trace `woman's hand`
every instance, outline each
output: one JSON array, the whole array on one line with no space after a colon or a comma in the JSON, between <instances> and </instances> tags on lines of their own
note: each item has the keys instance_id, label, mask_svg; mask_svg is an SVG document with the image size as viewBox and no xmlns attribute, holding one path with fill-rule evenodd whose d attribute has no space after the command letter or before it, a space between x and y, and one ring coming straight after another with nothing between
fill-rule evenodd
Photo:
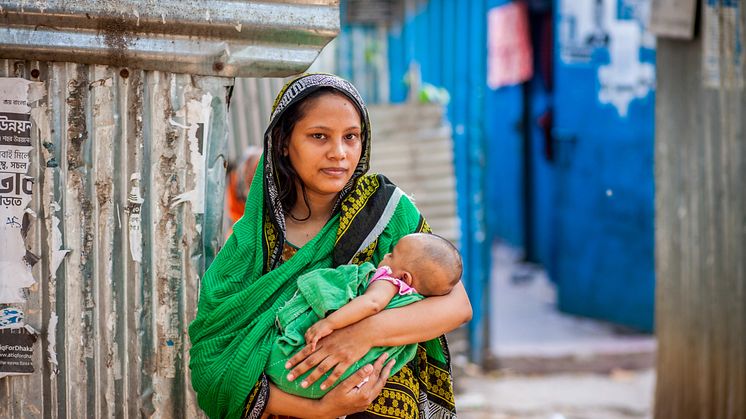
<instances>
[{"instance_id":1,"label":"woman's hand","mask_svg":"<svg viewBox=\"0 0 746 419\"><path fill-rule=\"evenodd\" d=\"M369 335L369 330L360 322L335 331L318 342L315 349L308 345L290 359L285 367L288 369L292 368L288 376L288 380L293 380L315 367L314 371L301 383L301 387L306 387L317 381L322 375L333 369L333 371L321 385L321 389L326 389L336 382L351 365L361 359L371 348L372 339Z\"/></svg>"},{"instance_id":2,"label":"woman's hand","mask_svg":"<svg viewBox=\"0 0 746 419\"><path fill-rule=\"evenodd\" d=\"M335 418L365 410L380 393L385 383L388 379L392 368L395 364L394 359L386 365L387 353L377 359L374 365L367 364L346 379L320 399L309 399L286 393L270 383L270 396L264 414L263 419L270 415L300 417L312 419L322 419Z\"/></svg>"},{"instance_id":3,"label":"woman's hand","mask_svg":"<svg viewBox=\"0 0 746 419\"><path fill-rule=\"evenodd\" d=\"M368 364L346 379L319 400L324 416L337 417L363 411L372 403L381 392L396 361L392 360L384 365L387 357L385 353L376 360L373 366Z\"/></svg>"}]
</instances>

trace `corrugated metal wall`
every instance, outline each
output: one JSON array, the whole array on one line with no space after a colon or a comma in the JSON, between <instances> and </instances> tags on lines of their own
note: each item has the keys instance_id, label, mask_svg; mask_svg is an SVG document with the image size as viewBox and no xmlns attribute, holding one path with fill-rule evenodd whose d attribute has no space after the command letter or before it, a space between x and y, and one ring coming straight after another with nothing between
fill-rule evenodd
<instances>
[{"instance_id":1,"label":"corrugated metal wall","mask_svg":"<svg viewBox=\"0 0 746 419\"><path fill-rule=\"evenodd\" d=\"M743 33L746 18L741 2L709 0L700 5L702 10L700 32L694 41L658 40L658 83L655 160L656 164L656 329L659 342L655 418L746 418L746 175L746 140L744 136L744 116L746 112Z\"/></svg>"},{"instance_id":2,"label":"corrugated metal wall","mask_svg":"<svg viewBox=\"0 0 746 419\"><path fill-rule=\"evenodd\" d=\"M453 143L450 127L444 119L444 111L442 106L433 104L397 104L393 105L374 105L369 108L373 133L373 145L370 171L384 174L412 197L434 232L454 242L458 242L460 237L460 227L456 209L456 183L453 154Z\"/></svg>"},{"instance_id":3,"label":"corrugated metal wall","mask_svg":"<svg viewBox=\"0 0 746 419\"><path fill-rule=\"evenodd\" d=\"M268 126L273 103L276 96L285 83L285 79L279 78L236 78L231 99L229 112L231 133L226 152L226 161L236 164L246 149L250 146L262 147L264 132Z\"/></svg>"},{"instance_id":4,"label":"corrugated metal wall","mask_svg":"<svg viewBox=\"0 0 746 419\"><path fill-rule=\"evenodd\" d=\"M283 77L290 74L303 72L316 58L320 49L339 33L339 0L206 1L200 0L161 0L157 1L129 0L106 1L98 0L46 0L42 1L4 0L0 17L0 57L6 58L116 65L171 72L228 77Z\"/></svg>"},{"instance_id":5,"label":"corrugated metal wall","mask_svg":"<svg viewBox=\"0 0 746 419\"><path fill-rule=\"evenodd\" d=\"M370 104L379 103L388 103L390 98L389 87L388 33L386 27L380 26L343 26L339 37L331 44L338 64L336 72L341 76L353 82L366 102Z\"/></svg>"},{"instance_id":6,"label":"corrugated metal wall","mask_svg":"<svg viewBox=\"0 0 746 419\"><path fill-rule=\"evenodd\" d=\"M7 156L18 141L24 150L13 150L26 159L27 137L7 135L9 116L23 118L11 121L14 132L25 125L27 114L8 114L10 105L2 109L2 204L9 202L16 208L2 212L22 215L23 226L13 217L11 228L1 228L3 252L12 240L13 252L27 257L1 258L0 291L14 281L6 272L25 272L23 262L38 260L33 267L34 286L23 283L23 303L0 306L25 313L22 320L38 332L33 354L34 374L0 378L0 418L201 417L189 382L187 326L195 315L200 277L213 258L221 241L225 169L224 152L228 128L227 103L232 79L202 76L282 77L304 70L339 29L338 0L246 1L211 2L177 1L145 2L137 0L116 2L51 0L43 2L3 2L0 15L0 58L0 75L4 88L25 85L24 78L35 82L29 91L32 124L29 178L33 179L32 201L25 215L19 186L7 197L8 185L28 184L17 171L28 166ZM6 318L2 316L3 339L8 339ZM10 104L25 109L26 99ZM10 365L2 362L0 376ZM158 71L192 73L177 75Z\"/></svg>"},{"instance_id":7,"label":"corrugated metal wall","mask_svg":"<svg viewBox=\"0 0 746 419\"><path fill-rule=\"evenodd\" d=\"M224 174L222 153L226 138L226 92L233 80L79 64L0 61L0 77L21 77L42 83L43 98L32 104L32 165L28 175L34 178L31 226L25 238L27 248L42 259L32 270L37 284L31 288L24 306L25 322L41 333L34 349L34 375L0 378L0 418L201 417L189 382L187 326L195 314L199 277L216 252L222 212ZM58 270L54 261L63 256Z\"/></svg>"}]
</instances>

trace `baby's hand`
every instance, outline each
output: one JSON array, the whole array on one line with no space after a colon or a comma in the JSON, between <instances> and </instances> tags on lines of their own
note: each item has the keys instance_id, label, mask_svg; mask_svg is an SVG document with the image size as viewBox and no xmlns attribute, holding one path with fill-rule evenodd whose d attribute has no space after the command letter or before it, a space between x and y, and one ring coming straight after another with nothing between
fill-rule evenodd
<instances>
[{"instance_id":1,"label":"baby's hand","mask_svg":"<svg viewBox=\"0 0 746 419\"><path fill-rule=\"evenodd\" d=\"M306 344L311 346L311 351L315 351L315 347L318 341L332 333L334 330L330 324L326 319L322 319L317 322L308 329L305 334L305 338Z\"/></svg>"}]
</instances>

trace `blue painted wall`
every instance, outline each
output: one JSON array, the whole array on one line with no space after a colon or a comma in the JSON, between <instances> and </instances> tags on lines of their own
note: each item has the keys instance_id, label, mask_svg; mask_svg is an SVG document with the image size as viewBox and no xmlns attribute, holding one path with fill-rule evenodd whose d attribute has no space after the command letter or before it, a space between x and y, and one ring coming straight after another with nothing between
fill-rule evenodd
<instances>
[{"instance_id":1,"label":"blue painted wall","mask_svg":"<svg viewBox=\"0 0 746 419\"><path fill-rule=\"evenodd\" d=\"M385 53L387 38L385 32L374 25L350 25L346 20L346 2L342 1L340 5L341 29L339 36L335 40L336 45L334 61L334 70L329 70L350 81L355 85L365 101L369 104L380 103L386 100L382 93L381 85L388 80L385 76L388 71L388 65Z\"/></svg>"},{"instance_id":2,"label":"blue painted wall","mask_svg":"<svg viewBox=\"0 0 746 419\"><path fill-rule=\"evenodd\" d=\"M525 244L524 225L525 221L524 182L524 167L523 110L524 93L521 84L493 89L488 88L485 100L485 131L487 170L486 206L487 210L486 221L489 242L499 241L517 248L523 248ZM509 4L511 0L487 0L486 13L491 9Z\"/></svg>"},{"instance_id":3,"label":"blue painted wall","mask_svg":"<svg viewBox=\"0 0 746 419\"><path fill-rule=\"evenodd\" d=\"M536 74L530 83L531 107L531 156L532 206L530 213L533 225L530 243L532 248L527 250L532 262L539 263L551 272L553 248L556 244L553 232L555 223L556 203L555 187L556 171L555 158L551 135L547 135L547 132L541 124L542 118L551 118L554 114L554 100L552 94L548 89L545 81L540 74Z\"/></svg>"},{"instance_id":4,"label":"blue painted wall","mask_svg":"<svg viewBox=\"0 0 746 419\"><path fill-rule=\"evenodd\" d=\"M503 87L498 89L487 89L485 104L486 176L488 180L486 191L486 223L490 243L497 240L518 248L524 248L524 215L525 209L523 196L524 180L524 165L523 158L524 148L522 128L524 94L522 87L519 85Z\"/></svg>"},{"instance_id":5,"label":"blue painted wall","mask_svg":"<svg viewBox=\"0 0 746 419\"><path fill-rule=\"evenodd\" d=\"M528 107L530 126L529 138L530 144L529 176L531 200L526 203L528 210L526 216L530 217L531 227L527 234L526 254L529 261L538 263L551 270L552 257L555 240L553 233L555 222L555 196L556 158L553 145L552 130L554 122L553 71L553 43L554 23L551 0L535 1L530 15L531 23L531 32L534 54L534 76L527 86L527 93L530 103Z\"/></svg>"},{"instance_id":6,"label":"blue painted wall","mask_svg":"<svg viewBox=\"0 0 746 419\"><path fill-rule=\"evenodd\" d=\"M555 122L557 161L556 165L554 243L550 274L557 281L560 308L567 312L598 318L648 331L653 329L654 279L653 213L654 209L653 151L654 124L654 39L644 37L635 38L633 28L639 28L641 16L634 13L636 0L605 0L592 7L611 8L611 18L583 33L578 22L589 18L596 11L583 10L572 0L558 0L556 19L558 31L555 60ZM635 42L631 54L614 48L614 42Z\"/></svg>"},{"instance_id":7,"label":"blue painted wall","mask_svg":"<svg viewBox=\"0 0 746 419\"><path fill-rule=\"evenodd\" d=\"M488 187L486 192L487 224L490 241L497 241L522 250L529 261L548 264L551 252L553 189L553 168L546 151L545 134L539 124L539 119L551 112L552 98L547 86L546 74L542 74L540 70L545 63L539 61L541 31L532 27L538 23L536 13L531 13L531 18L534 59L534 77L524 84L487 89L485 107L487 150L487 169ZM488 1L488 10L512 3L505 0ZM543 30L550 31L550 24Z\"/></svg>"},{"instance_id":8,"label":"blue painted wall","mask_svg":"<svg viewBox=\"0 0 746 419\"><path fill-rule=\"evenodd\" d=\"M459 214L461 222L461 249L464 260L464 280L475 314L469 326L471 355L474 360L481 361L485 338L484 332L489 314L488 294L490 265L489 246L485 224L485 172L487 167L485 130L486 50L486 1L433 0L429 1L418 0L408 3L404 21L391 27L388 45L392 102L405 101L408 90L406 76L412 62L419 63L422 82L447 89L451 99L447 107L447 116L453 130Z\"/></svg>"}]
</instances>

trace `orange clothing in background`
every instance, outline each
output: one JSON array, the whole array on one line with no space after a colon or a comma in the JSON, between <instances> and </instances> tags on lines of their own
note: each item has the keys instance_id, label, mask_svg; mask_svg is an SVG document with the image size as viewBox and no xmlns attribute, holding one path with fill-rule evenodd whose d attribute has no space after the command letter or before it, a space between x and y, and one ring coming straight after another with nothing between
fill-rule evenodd
<instances>
[{"instance_id":1,"label":"orange clothing in background","mask_svg":"<svg viewBox=\"0 0 746 419\"><path fill-rule=\"evenodd\" d=\"M231 226L244 215L245 204L257 165L261 156L261 149L255 147L251 147L244 152L244 157L233 170L228 173L228 181L225 200L226 204L226 214L229 220ZM232 228L228 231L227 235L231 234Z\"/></svg>"}]
</instances>

